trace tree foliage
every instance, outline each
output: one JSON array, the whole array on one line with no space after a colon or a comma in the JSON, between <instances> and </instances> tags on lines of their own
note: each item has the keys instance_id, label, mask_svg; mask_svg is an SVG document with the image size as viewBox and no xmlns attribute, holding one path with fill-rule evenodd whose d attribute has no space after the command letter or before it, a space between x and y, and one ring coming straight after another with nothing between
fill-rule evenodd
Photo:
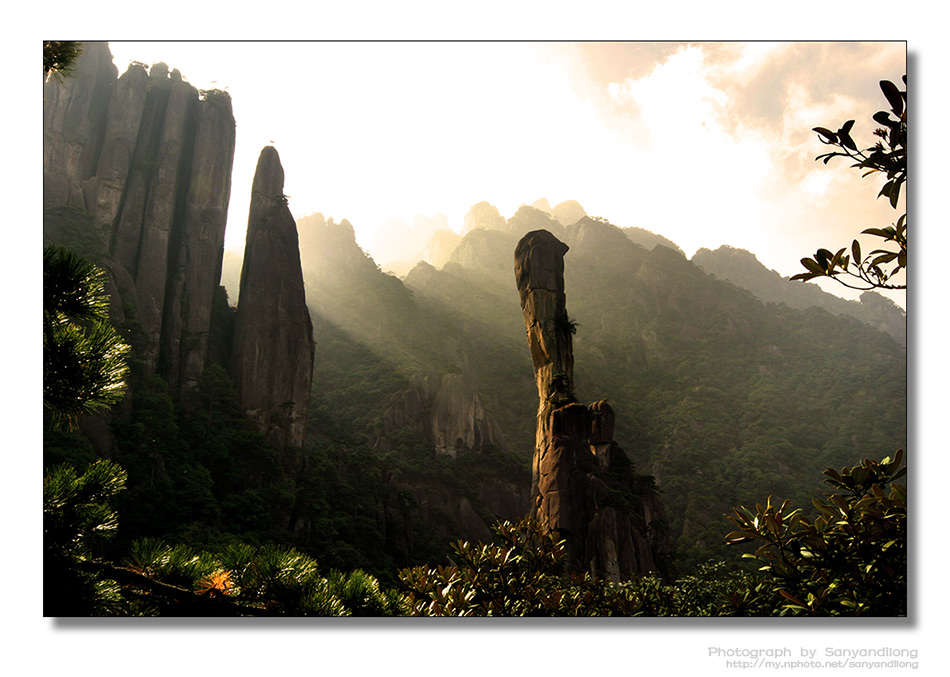
<instances>
[{"instance_id":1,"label":"tree foliage","mask_svg":"<svg viewBox=\"0 0 950 677\"><path fill-rule=\"evenodd\" d=\"M454 546L453 564L446 566L422 566L401 570L400 575L409 615L422 616L737 616L768 615L772 612L753 575L723 562L709 562L673 582L667 582L653 574L624 581L605 580L586 574L570 574L566 571L564 543L537 521L527 518L515 523L506 522L495 525L496 542L475 544L459 541Z\"/></svg>"},{"instance_id":2,"label":"tree foliage","mask_svg":"<svg viewBox=\"0 0 950 677\"><path fill-rule=\"evenodd\" d=\"M759 547L747 556L760 563L764 578L760 590L771 593L779 615L897 616L906 614L906 488L897 481L907 473L902 463L903 454L900 450L892 459L888 457L879 462L868 459L851 468L825 469L826 480L836 491L812 502L819 515L809 519L800 509L789 509L789 501L775 506L770 497L765 505L758 504L754 511L744 507L736 508L730 519L738 529L726 535L727 544L753 543Z\"/></svg>"},{"instance_id":3,"label":"tree foliage","mask_svg":"<svg viewBox=\"0 0 950 677\"><path fill-rule=\"evenodd\" d=\"M320 573L315 559L295 549L276 545L254 546L242 543L231 544L216 552L198 551L184 545L171 546L158 539L142 539L134 543L124 565L133 575L126 575L123 593L147 604L149 614L166 615L205 614L259 616L398 616L403 610L401 597L394 590L383 589L374 577L358 570L347 573L332 571L324 577Z\"/></svg>"},{"instance_id":4,"label":"tree foliage","mask_svg":"<svg viewBox=\"0 0 950 677\"><path fill-rule=\"evenodd\" d=\"M527 518L517 523L503 522L493 528L501 542L492 544L474 544L459 540L453 547L457 564L436 567L422 566L400 571L400 578L407 593L410 614L421 616L574 616L633 615L642 602L624 588L586 574L568 574L564 542L535 520Z\"/></svg>"},{"instance_id":5,"label":"tree foliage","mask_svg":"<svg viewBox=\"0 0 950 677\"><path fill-rule=\"evenodd\" d=\"M104 542L114 536L118 525L118 516L113 504L115 497L125 486L126 474L120 467L110 461L100 460L88 467L84 473L79 474L70 466L62 465L51 469L44 479L43 492L44 568L44 616L79 616L117 613L122 607L116 581L85 570L83 565L91 561L100 553Z\"/></svg>"},{"instance_id":6,"label":"tree foliage","mask_svg":"<svg viewBox=\"0 0 950 677\"><path fill-rule=\"evenodd\" d=\"M835 132L823 127L813 128L822 143L837 148L815 158L827 164L834 157L844 157L853 160L852 167L866 170L863 176L883 174L886 179L877 197L887 197L892 208L897 208L901 192L906 180L906 163L907 111L906 90L901 90L891 81L880 81L880 87L891 109L873 114L873 120L881 126L874 131L879 140L872 146L861 151L850 135L855 120L848 120ZM819 249L812 258L805 258L800 261L808 272L795 275L790 279L805 281L820 277L829 277L848 287L865 290L877 288L886 289L905 289L906 285L893 280L907 265L906 212L892 226L866 228L863 233L881 238L887 248L879 248L864 254L857 240L853 241L850 250L843 248L834 253L826 249ZM903 79L906 87L906 75Z\"/></svg>"},{"instance_id":7,"label":"tree foliage","mask_svg":"<svg viewBox=\"0 0 950 677\"><path fill-rule=\"evenodd\" d=\"M43 271L44 289L43 336L44 356L44 406L54 427L73 428L81 415L103 411L123 398L129 348L108 321L109 298L105 291L103 272L90 262L61 247L50 247L45 250Z\"/></svg>"},{"instance_id":8,"label":"tree foliage","mask_svg":"<svg viewBox=\"0 0 950 677\"><path fill-rule=\"evenodd\" d=\"M53 78L62 80L71 76L74 70L75 63L82 53L84 45L80 42L60 41L43 41L43 59L44 81Z\"/></svg>"},{"instance_id":9,"label":"tree foliage","mask_svg":"<svg viewBox=\"0 0 950 677\"><path fill-rule=\"evenodd\" d=\"M395 590L383 589L374 577L358 570L347 573L332 571L325 577L320 574L315 559L295 549L277 545L254 546L235 542L212 552L197 550L185 544L172 545L154 537L135 540L119 565L104 551L104 543L115 536L119 519L114 505L116 496L125 488L126 472L114 462L102 460L91 464L82 474L65 465L50 469L44 481L44 615L49 616L143 615L200 616L314 615L347 616L393 616L404 612L402 597Z\"/></svg>"},{"instance_id":10,"label":"tree foliage","mask_svg":"<svg viewBox=\"0 0 950 677\"><path fill-rule=\"evenodd\" d=\"M147 537L135 540L117 565L102 548L116 531L118 519L113 499L125 486L125 472L111 461L94 462L82 475L65 465L49 471L44 484L45 614L57 616L106 615L227 616L614 616L903 615L906 611L906 491L897 481L905 474L900 451L893 459L863 461L858 467L825 470L826 480L837 491L813 503L820 514L813 519L770 500L753 511L739 507L731 521L739 528L725 536L728 544L754 543L758 550L746 556L761 565L757 575L722 562L705 564L670 584L652 575L619 582L566 571L564 542L534 519L496 524L494 543L456 542L450 565L410 567L399 572L401 589L384 588L377 578L361 570L321 572L314 558L294 548L275 544L255 545L235 541L209 550Z\"/></svg>"}]
</instances>

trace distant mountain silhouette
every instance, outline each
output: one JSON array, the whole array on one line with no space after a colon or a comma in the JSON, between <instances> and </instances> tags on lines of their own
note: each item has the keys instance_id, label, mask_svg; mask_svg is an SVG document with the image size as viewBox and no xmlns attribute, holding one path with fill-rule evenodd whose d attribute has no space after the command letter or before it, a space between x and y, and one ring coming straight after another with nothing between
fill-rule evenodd
<instances>
[{"instance_id":1,"label":"distant mountain silhouette","mask_svg":"<svg viewBox=\"0 0 950 677\"><path fill-rule=\"evenodd\" d=\"M507 450L526 461L531 456L537 395L511 266L514 247L525 231L548 228L570 247L564 261L569 313L576 326L577 396L586 401L608 398L617 411L616 437L638 469L656 476L668 513L674 546L684 563L719 556L726 514L733 505L764 500L768 494L807 501L820 490L820 471L828 465L843 466L869 454L892 454L906 439L906 356L897 340L849 314L837 314L805 299L795 307L781 296L766 297L767 285L802 290L765 269L749 253L726 249L688 259L674 243L641 229L621 229L599 218L585 217L567 227L537 208L525 206L503 224L492 218L495 228L476 227L465 234L441 268L421 261L402 280L382 272L356 244L350 225L323 222L324 236L308 242L309 223L299 221L303 269L312 310L389 362L406 379L367 417L410 424L404 415L427 411L424 397L417 406L396 405L457 373L460 401L476 393L479 411L503 434ZM750 273L752 291L713 275L697 262ZM836 304L847 309L874 304L870 302ZM814 298L827 303L829 295L817 290Z\"/></svg>"},{"instance_id":2,"label":"distant mountain silhouette","mask_svg":"<svg viewBox=\"0 0 950 677\"><path fill-rule=\"evenodd\" d=\"M750 291L763 301L785 304L792 308L803 309L810 307L819 307L837 315L848 315L888 333L902 346L906 346L906 313L889 299L874 292L863 293L859 302L844 299L824 291L815 284L794 282L761 264L755 255L745 250L722 245L714 251L703 248L694 253L692 261L713 275Z\"/></svg>"}]
</instances>

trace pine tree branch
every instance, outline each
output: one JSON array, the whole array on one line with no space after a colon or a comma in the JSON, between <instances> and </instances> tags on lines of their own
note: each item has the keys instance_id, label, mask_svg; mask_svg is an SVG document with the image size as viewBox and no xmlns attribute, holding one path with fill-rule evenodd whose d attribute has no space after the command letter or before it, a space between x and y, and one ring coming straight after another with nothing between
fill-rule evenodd
<instances>
[{"instance_id":1,"label":"pine tree branch","mask_svg":"<svg viewBox=\"0 0 950 677\"><path fill-rule=\"evenodd\" d=\"M77 563L79 568L88 573L106 577L114 580L121 586L143 588L148 591L147 599L161 607L164 615L181 616L273 616L278 615L271 610L244 604L222 595L204 592L196 592L158 581L131 569L107 563L86 560Z\"/></svg>"}]
</instances>

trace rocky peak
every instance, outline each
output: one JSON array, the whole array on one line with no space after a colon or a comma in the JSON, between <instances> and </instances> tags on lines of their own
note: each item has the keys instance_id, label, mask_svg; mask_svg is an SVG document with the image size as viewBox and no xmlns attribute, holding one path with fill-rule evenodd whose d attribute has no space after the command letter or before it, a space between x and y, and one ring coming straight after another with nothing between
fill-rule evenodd
<instances>
[{"instance_id":1,"label":"rocky peak","mask_svg":"<svg viewBox=\"0 0 950 677\"><path fill-rule=\"evenodd\" d=\"M71 246L77 238L96 239L95 251L84 251L107 271L113 293L113 321L126 332L137 359L166 379L177 400L197 378L205 366L214 295L219 283L234 150L235 126L229 97L224 93L202 95L165 63L146 68L133 63L119 79L107 43L87 43L76 65L76 75L61 82L49 81L44 87L44 234L47 241ZM64 208L83 216L89 232L79 233L59 216Z\"/></svg>"},{"instance_id":2,"label":"rocky peak","mask_svg":"<svg viewBox=\"0 0 950 677\"><path fill-rule=\"evenodd\" d=\"M552 210L550 203L547 198L541 197L533 202L530 206L549 215L553 215Z\"/></svg>"},{"instance_id":3,"label":"rocky peak","mask_svg":"<svg viewBox=\"0 0 950 677\"><path fill-rule=\"evenodd\" d=\"M506 230L506 222L499 212L498 209L486 201L481 202L472 206L464 217L463 234L481 228L489 230Z\"/></svg>"},{"instance_id":4,"label":"rocky peak","mask_svg":"<svg viewBox=\"0 0 950 677\"><path fill-rule=\"evenodd\" d=\"M578 402L574 392L572 335L575 329L567 314L564 287L564 257L569 247L545 230L528 232L515 248L514 267L539 397L535 447L532 464L531 508L534 517L558 533L566 542L569 564L575 571L587 571L616 581L656 570L664 574L668 551L663 507L654 489L651 477L636 474L625 452L613 441L615 414L605 400L586 406ZM611 496L623 495L624 502L612 501Z\"/></svg>"},{"instance_id":5,"label":"rocky peak","mask_svg":"<svg viewBox=\"0 0 950 677\"><path fill-rule=\"evenodd\" d=\"M573 354L571 325L567 315L564 288L564 267L563 258L569 248L546 230L529 232L519 242L515 251L515 276L527 331L529 347L534 366L537 385L543 408L564 400L573 399Z\"/></svg>"},{"instance_id":6,"label":"rocky peak","mask_svg":"<svg viewBox=\"0 0 950 677\"><path fill-rule=\"evenodd\" d=\"M627 227L620 230L633 242L641 246L650 251L654 250L658 246L663 246L677 252L685 258L685 254L679 246L667 238L640 227Z\"/></svg>"},{"instance_id":7,"label":"rocky peak","mask_svg":"<svg viewBox=\"0 0 950 677\"><path fill-rule=\"evenodd\" d=\"M299 243L302 263L304 268L305 276L321 273L328 269L349 266L376 270L376 265L356 241L355 230L347 219L343 219L337 224L333 218L325 219L321 213L316 213L298 220Z\"/></svg>"},{"instance_id":8,"label":"rocky peak","mask_svg":"<svg viewBox=\"0 0 950 677\"><path fill-rule=\"evenodd\" d=\"M231 371L240 404L263 433L280 447L301 446L303 442L312 375L314 354L312 322L306 304L296 225L283 192L284 174L277 150L269 145L262 150L253 182L244 260L242 270L231 360Z\"/></svg>"},{"instance_id":9,"label":"rocky peak","mask_svg":"<svg viewBox=\"0 0 950 677\"><path fill-rule=\"evenodd\" d=\"M448 263L458 264L465 268L475 271L500 274L508 270L511 247L513 240L512 236L501 231L484 229L477 229L464 235L449 257Z\"/></svg>"},{"instance_id":10,"label":"rocky peak","mask_svg":"<svg viewBox=\"0 0 950 677\"><path fill-rule=\"evenodd\" d=\"M558 222L565 226L570 226L586 216L587 214L583 207L577 201L569 200L560 203L554 207L551 213Z\"/></svg>"},{"instance_id":11,"label":"rocky peak","mask_svg":"<svg viewBox=\"0 0 950 677\"><path fill-rule=\"evenodd\" d=\"M532 231L539 230L545 230L559 237L563 235L564 229L562 225L549 214L532 206L522 205L508 221L506 230L516 237L521 237Z\"/></svg>"},{"instance_id":12,"label":"rocky peak","mask_svg":"<svg viewBox=\"0 0 950 677\"><path fill-rule=\"evenodd\" d=\"M452 254L462 239L460 235L452 230L442 229L432 234L426 246L424 254L424 260L436 267L440 268L450 260Z\"/></svg>"},{"instance_id":13,"label":"rocky peak","mask_svg":"<svg viewBox=\"0 0 950 677\"><path fill-rule=\"evenodd\" d=\"M107 42L85 43L83 51L76 63L74 75L61 81L53 78L44 84L43 146L43 195L44 207L84 207L82 183L95 173L107 112L117 74Z\"/></svg>"}]
</instances>

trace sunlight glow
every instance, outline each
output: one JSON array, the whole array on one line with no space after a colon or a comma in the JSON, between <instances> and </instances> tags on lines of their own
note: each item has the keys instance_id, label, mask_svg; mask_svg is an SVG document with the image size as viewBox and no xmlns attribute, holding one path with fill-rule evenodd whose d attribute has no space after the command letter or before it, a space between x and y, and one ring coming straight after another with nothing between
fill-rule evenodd
<instances>
[{"instance_id":1,"label":"sunlight glow","mask_svg":"<svg viewBox=\"0 0 950 677\"><path fill-rule=\"evenodd\" d=\"M459 231L470 206L486 200L508 218L522 205L546 197L551 205L575 199L590 213L620 226L639 226L670 238L690 256L698 248L725 244L750 250L767 266L789 276L800 271L798 260L820 246L830 247L868 226L855 218L892 218L887 206L873 201L877 187L844 166L819 166L813 159L824 150L810 129L856 119L855 138L867 140L874 126L869 117L883 105L877 80L898 80L907 67L904 43L638 43L611 45L610 62L599 45L515 42L143 43L119 42L110 45L121 73L131 60L166 63L199 88L224 88L231 95L238 129L226 249L242 252L250 186L260 148L274 144L281 156L292 213L298 218L317 212L353 223L359 243L380 263L424 250L425 243L411 238L397 251L392 244L408 232L431 233L430 226L406 228L421 214ZM867 61L876 64L873 74L859 70ZM805 229L803 224L826 223L821 229Z\"/></svg>"}]
</instances>

